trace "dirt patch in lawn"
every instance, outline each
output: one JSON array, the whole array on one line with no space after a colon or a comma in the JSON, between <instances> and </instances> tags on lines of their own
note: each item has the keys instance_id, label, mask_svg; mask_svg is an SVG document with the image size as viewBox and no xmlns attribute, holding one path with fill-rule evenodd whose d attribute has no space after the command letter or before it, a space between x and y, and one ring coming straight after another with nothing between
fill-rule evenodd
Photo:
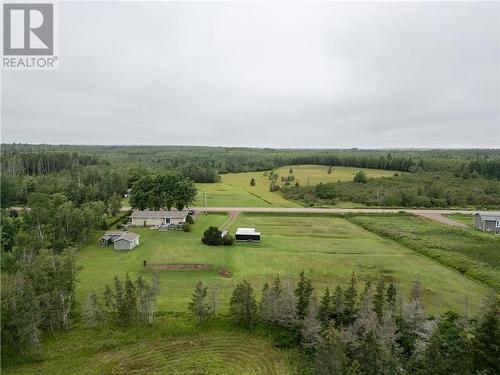
<instances>
[{"instance_id":1,"label":"dirt patch in lawn","mask_svg":"<svg viewBox=\"0 0 500 375\"><path fill-rule=\"evenodd\" d=\"M226 278L230 278L232 275L232 273L230 271L223 267L221 267L218 272L218 274L222 277Z\"/></svg>"},{"instance_id":2,"label":"dirt patch in lawn","mask_svg":"<svg viewBox=\"0 0 500 375\"><path fill-rule=\"evenodd\" d=\"M150 264L152 265L148 265L144 268L148 269L155 270L168 270L191 271L212 271L212 265L208 264Z\"/></svg>"}]
</instances>

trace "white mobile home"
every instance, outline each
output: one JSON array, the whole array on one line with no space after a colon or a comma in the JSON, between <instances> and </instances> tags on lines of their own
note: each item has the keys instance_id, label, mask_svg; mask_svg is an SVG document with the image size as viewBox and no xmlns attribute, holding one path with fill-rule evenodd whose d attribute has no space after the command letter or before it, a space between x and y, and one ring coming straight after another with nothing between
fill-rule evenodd
<instances>
[{"instance_id":1,"label":"white mobile home","mask_svg":"<svg viewBox=\"0 0 500 375\"><path fill-rule=\"evenodd\" d=\"M134 226L153 226L158 227L163 224L168 224L181 225L186 222L186 218L188 214L188 210L180 210L182 211L176 209L172 210L161 210L157 211L143 210L135 210L131 215L131 224Z\"/></svg>"}]
</instances>

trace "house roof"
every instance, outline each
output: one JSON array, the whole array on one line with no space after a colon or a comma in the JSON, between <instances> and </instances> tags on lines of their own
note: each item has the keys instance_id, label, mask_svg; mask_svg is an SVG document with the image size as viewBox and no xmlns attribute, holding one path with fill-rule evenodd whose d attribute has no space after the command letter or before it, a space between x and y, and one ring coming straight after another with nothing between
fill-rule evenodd
<instances>
[{"instance_id":1,"label":"house roof","mask_svg":"<svg viewBox=\"0 0 500 375\"><path fill-rule=\"evenodd\" d=\"M108 240L111 238L116 237L120 237L125 233L122 231L108 231L104 233L104 235L100 238L103 239Z\"/></svg>"},{"instance_id":2,"label":"house roof","mask_svg":"<svg viewBox=\"0 0 500 375\"><path fill-rule=\"evenodd\" d=\"M479 215L481 219L481 220L490 221L495 221L500 220L500 212L479 212L474 215Z\"/></svg>"},{"instance_id":3,"label":"house roof","mask_svg":"<svg viewBox=\"0 0 500 375\"><path fill-rule=\"evenodd\" d=\"M188 214L188 210L184 210L180 211L175 209L176 210L167 210L153 211L147 210L141 211L143 210L137 210L133 211L131 217L138 219L162 219L166 218L175 219L181 219L185 218Z\"/></svg>"},{"instance_id":4,"label":"house roof","mask_svg":"<svg viewBox=\"0 0 500 375\"><path fill-rule=\"evenodd\" d=\"M102 239L109 240L109 239L114 237L115 241L120 240L132 241L139 237L139 235L135 233L130 232L118 231L108 231L100 238Z\"/></svg>"},{"instance_id":5,"label":"house roof","mask_svg":"<svg viewBox=\"0 0 500 375\"><path fill-rule=\"evenodd\" d=\"M104 236L120 236L125 232L121 231L106 231L104 234Z\"/></svg>"},{"instance_id":6,"label":"house roof","mask_svg":"<svg viewBox=\"0 0 500 375\"><path fill-rule=\"evenodd\" d=\"M134 241L136 239L140 237L138 234L130 232L124 232L124 234L119 238L115 241L115 242L119 240L124 240L128 242Z\"/></svg>"}]
</instances>

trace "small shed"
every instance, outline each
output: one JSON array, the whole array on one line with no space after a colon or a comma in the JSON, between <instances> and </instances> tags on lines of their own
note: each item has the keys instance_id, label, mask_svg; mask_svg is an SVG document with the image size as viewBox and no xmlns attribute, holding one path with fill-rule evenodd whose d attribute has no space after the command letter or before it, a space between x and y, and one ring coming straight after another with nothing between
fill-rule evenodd
<instances>
[{"instance_id":1,"label":"small shed","mask_svg":"<svg viewBox=\"0 0 500 375\"><path fill-rule=\"evenodd\" d=\"M125 232L121 231L107 231L101 238L100 236L99 242L101 246L106 247L114 243L116 239L120 238Z\"/></svg>"},{"instance_id":2,"label":"small shed","mask_svg":"<svg viewBox=\"0 0 500 375\"><path fill-rule=\"evenodd\" d=\"M500 233L500 212L477 212L474 217L474 222L475 228L479 229L483 231L487 231L496 233Z\"/></svg>"},{"instance_id":3,"label":"small shed","mask_svg":"<svg viewBox=\"0 0 500 375\"><path fill-rule=\"evenodd\" d=\"M122 236L114 241L114 250L133 250L135 247L139 245L139 235L134 233L129 232L125 232Z\"/></svg>"},{"instance_id":4,"label":"small shed","mask_svg":"<svg viewBox=\"0 0 500 375\"><path fill-rule=\"evenodd\" d=\"M101 246L105 247L109 246L113 244L115 250L131 250L139 245L139 235L135 233L130 232L116 231L108 231L98 240Z\"/></svg>"}]
</instances>

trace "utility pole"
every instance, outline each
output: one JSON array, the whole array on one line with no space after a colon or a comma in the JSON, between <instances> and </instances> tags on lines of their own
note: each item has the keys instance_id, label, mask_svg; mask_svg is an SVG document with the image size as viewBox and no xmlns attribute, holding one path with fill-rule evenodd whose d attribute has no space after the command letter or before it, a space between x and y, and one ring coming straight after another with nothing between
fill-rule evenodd
<instances>
[{"instance_id":1,"label":"utility pole","mask_svg":"<svg viewBox=\"0 0 500 375\"><path fill-rule=\"evenodd\" d=\"M206 214L208 214L207 199L206 192L203 192L204 196L205 213Z\"/></svg>"}]
</instances>

